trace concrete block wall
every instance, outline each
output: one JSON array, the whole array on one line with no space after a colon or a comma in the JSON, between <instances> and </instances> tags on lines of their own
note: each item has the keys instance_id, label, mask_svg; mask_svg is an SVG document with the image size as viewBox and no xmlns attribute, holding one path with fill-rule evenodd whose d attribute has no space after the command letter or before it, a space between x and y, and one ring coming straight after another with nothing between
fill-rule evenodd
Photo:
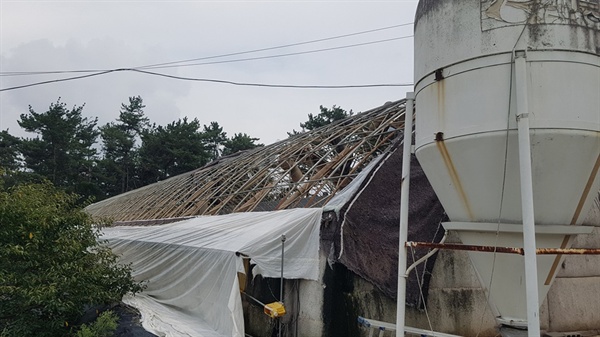
<instances>
[{"instance_id":1,"label":"concrete block wall","mask_svg":"<svg viewBox=\"0 0 600 337\"><path fill-rule=\"evenodd\" d=\"M440 251L430 280L427 311L414 308L407 308L406 324L410 326L465 336L498 336L498 331L494 315L488 304L485 292L466 252L456 251ZM350 272L349 291L344 290L331 310L338 313L344 311L343 315L339 316L327 323L323 323L327 288L340 286L324 279L317 281L300 281L298 289L300 301L298 309L298 336L336 336L336 324L342 324L349 336L367 337L368 329L356 327L356 319L358 315L394 324L396 312L396 300L386 296L374 285ZM555 280L540 309L540 321L542 330L551 333L587 332L600 335L600 255L570 255L564 257ZM573 248L600 248L600 226L589 235L581 235L575 238ZM593 210L588 217L586 224L600 225L600 211ZM446 243L461 242L455 234L450 233ZM321 266L322 276L329 267L326 262L326 258L322 256Z\"/></svg>"},{"instance_id":2,"label":"concrete block wall","mask_svg":"<svg viewBox=\"0 0 600 337\"><path fill-rule=\"evenodd\" d=\"M557 276L548 293L547 300L549 319L549 331L597 331L600 335L600 255L566 255L559 267ZM580 235L574 239L573 248L600 248L600 227L596 227L590 235Z\"/></svg>"},{"instance_id":3,"label":"concrete block wall","mask_svg":"<svg viewBox=\"0 0 600 337\"><path fill-rule=\"evenodd\" d=\"M466 252L456 251L440 251L431 277L427 307L427 314L421 310L411 309L407 310L407 325L427 329L432 328L437 331L466 336L497 336L497 324L487 301L486 294L470 261ZM553 332L586 332L600 334L600 255L570 255L564 257L556 278L540 309L540 323L542 331ZM595 228L592 234L579 236L574 239L573 248L600 248L600 228ZM461 242L454 234L450 233L446 242ZM389 317L392 323L396 317ZM390 307L396 303L389 303ZM389 312L396 312L390 308Z\"/></svg>"},{"instance_id":4,"label":"concrete block wall","mask_svg":"<svg viewBox=\"0 0 600 337\"><path fill-rule=\"evenodd\" d=\"M466 252L442 250L438 254L437 260L431 277L427 307L432 326L435 331L450 333L465 336L497 336L495 318L487 303L486 294L481 286L477 275ZM450 232L446 242L451 243L460 242L455 234ZM430 328L422 325L422 321L415 321L419 328Z\"/></svg>"},{"instance_id":5,"label":"concrete block wall","mask_svg":"<svg viewBox=\"0 0 600 337\"><path fill-rule=\"evenodd\" d=\"M320 279L316 281L312 280L297 280L297 289L291 288L286 292L291 296L296 296L297 302L294 309L297 310L296 322L294 322L298 337L325 336L325 326L323 318L324 304L324 292L326 285L323 278L327 267L327 258L321 249L319 259ZM296 334L289 334L286 336L296 336ZM290 299L289 302L295 301Z\"/></svg>"}]
</instances>

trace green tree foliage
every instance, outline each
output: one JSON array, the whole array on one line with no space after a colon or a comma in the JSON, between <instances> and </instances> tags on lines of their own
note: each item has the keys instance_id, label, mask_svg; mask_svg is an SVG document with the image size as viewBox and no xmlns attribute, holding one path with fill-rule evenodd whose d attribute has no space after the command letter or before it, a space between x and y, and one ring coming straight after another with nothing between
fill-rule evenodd
<instances>
[{"instance_id":1,"label":"green tree foliage","mask_svg":"<svg viewBox=\"0 0 600 337\"><path fill-rule=\"evenodd\" d=\"M213 121L208 126L204 125L203 135L203 139L210 154L212 160L216 159L220 156L221 152L221 148L227 140L227 136L222 127L217 122Z\"/></svg>"},{"instance_id":2,"label":"green tree foliage","mask_svg":"<svg viewBox=\"0 0 600 337\"><path fill-rule=\"evenodd\" d=\"M117 265L117 257L106 247L98 244L99 232L92 224L90 217L77 206L77 196L63 192L48 183L40 185L23 185L7 189L0 189L0 291L0 331L3 336L68 336L73 323L79 319L86 305L111 303L120 300L125 293L142 291L142 285L132 280L129 267Z\"/></svg>"},{"instance_id":3,"label":"green tree foliage","mask_svg":"<svg viewBox=\"0 0 600 337\"><path fill-rule=\"evenodd\" d=\"M301 127L303 131L308 130L313 130L318 128L329 124L335 121L343 119L354 114L351 109L349 112L335 105L333 105L331 109L324 107L321 104L320 109L321 112L318 115L308 114L308 120L304 123L300 123L300 127Z\"/></svg>"},{"instance_id":4,"label":"green tree foliage","mask_svg":"<svg viewBox=\"0 0 600 337\"><path fill-rule=\"evenodd\" d=\"M256 144L255 142L259 140L259 138L255 138L251 137L245 133L235 133L234 136L224 142L224 147L222 153L224 155L229 155L241 151L255 148L259 146L264 146L264 144Z\"/></svg>"},{"instance_id":5,"label":"green tree foliage","mask_svg":"<svg viewBox=\"0 0 600 337\"><path fill-rule=\"evenodd\" d=\"M19 162L19 154L18 147L20 143L19 138L11 135L8 130L0 131L0 166L6 171L12 171L16 170L20 167Z\"/></svg>"},{"instance_id":6,"label":"green tree foliage","mask_svg":"<svg viewBox=\"0 0 600 337\"><path fill-rule=\"evenodd\" d=\"M36 113L30 105L29 112L20 116L19 125L28 132L37 134L36 138L22 138L20 149L27 168L33 172L47 179L57 186L64 187L69 191L74 192L86 197L98 195L99 191L93 182L93 178L97 152L94 146L98 133L96 129L97 119L89 120L82 115L83 106L75 106L70 110L59 100L55 103L50 104L49 110L43 113Z\"/></svg>"},{"instance_id":7,"label":"green tree foliage","mask_svg":"<svg viewBox=\"0 0 600 337\"><path fill-rule=\"evenodd\" d=\"M23 171L20 158L20 151L18 150L21 142L19 138L12 135L6 130L0 131L0 177L6 186L12 186L23 182L36 180L41 181L43 178L28 172Z\"/></svg>"},{"instance_id":8,"label":"green tree foliage","mask_svg":"<svg viewBox=\"0 0 600 337\"><path fill-rule=\"evenodd\" d=\"M122 104L120 113L117 123L108 123L100 128L100 134L103 142L102 146L104 157L99 163L100 170L102 175L100 182L105 195L110 196L125 192L137 187L135 171L136 172L138 149L136 145L136 140L148 124L148 119L144 114L143 109L145 108L141 96L129 97L129 105Z\"/></svg>"},{"instance_id":9,"label":"green tree foliage","mask_svg":"<svg viewBox=\"0 0 600 337\"><path fill-rule=\"evenodd\" d=\"M97 119L84 118L82 114L84 106L74 106L71 110L59 99L50 105L47 111L38 114L30 105L28 112L20 116L19 124L25 131L35 134L32 138L13 137L8 131L0 131L0 177L5 186L13 186L23 183L40 183L47 180L69 192L77 193L85 201L91 197L97 200L123 193L142 186L199 168L223 155L227 155L259 146L258 140L245 133L236 133L231 139L216 120L204 126L197 120L180 119L165 126L150 125L149 120L144 113L145 104L140 96L132 96L121 107L118 119L97 128ZM329 113L328 109L321 107L323 116L309 116L309 122L300 125L304 128L309 128ZM339 109L334 106L332 111L334 119Z\"/></svg>"},{"instance_id":10,"label":"green tree foliage","mask_svg":"<svg viewBox=\"0 0 600 337\"><path fill-rule=\"evenodd\" d=\"M196 169L206 164L211 157L205 148L203 134L199 132L200 126L200 122L196 119L190 121L186 118L171 123L164 127L154 125L141 133L142 144L139 153L141 183L145 185Z\"/></svg>"},{"instance_id":11,"label":"green tree foliage","mask_svg":"<svg viewBox=\"0 0 600 337\"><path fill-rule=\"evenodd\" d=\"M79 331L77 331L76 337L109 337L114 335L114 333L118 326L118 316L110 310L101 313L95 321L89 325L85 324L82 325Z\"/></svg>"}]
</instances>

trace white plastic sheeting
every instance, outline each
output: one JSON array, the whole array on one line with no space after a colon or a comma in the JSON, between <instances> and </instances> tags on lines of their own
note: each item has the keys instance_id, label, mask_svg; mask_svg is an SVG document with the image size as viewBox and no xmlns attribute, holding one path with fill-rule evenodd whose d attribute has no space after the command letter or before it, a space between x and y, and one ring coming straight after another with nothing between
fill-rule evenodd
<instances>
[{"instance_id":1,"label":"white plastic sheeting","mask_svg":"<svg viewBox=\"0 0 600 337\"><path fill-rule=\"evenodd\" d=\"M131 263L135 280L148 280L147 289L141 294L125 298L126 302L141 310L144 328L160 336L244 336L244 326L237 272L244 272L241 254L248 255L255 266L253 273L269 277L281 277L281 236L286 235L284 258L284 278L318 280L319 236L322 209L291 209L271 212L237 213L220 216L205 216L161 226L126 226L105 228L103 238L116 254L120 254L122 263Z\"/></svg>"},{"instance_id":2,"label":"white plastic sheeting","mask_svg":"<svg viewBox=\"0 0 600 337\"><path fill-rule=\"evenodd\" d=\"M371 171L378 169L385 160L389 157L390 153L388 152L385 156L381 155L375 158L344 188L336 193L323 208L324 212L334 211L339 218L340 209L343 207L356 197L358 189L362 186L363 182L371 175Z\"/></svg>"}]
</instances>

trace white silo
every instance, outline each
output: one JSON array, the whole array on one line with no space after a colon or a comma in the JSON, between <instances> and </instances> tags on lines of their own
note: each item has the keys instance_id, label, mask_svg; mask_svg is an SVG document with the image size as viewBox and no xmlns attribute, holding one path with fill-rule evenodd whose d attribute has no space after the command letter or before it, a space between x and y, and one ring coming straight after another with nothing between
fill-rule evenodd
<instances>
[{"instance_id":1,"label":"white silo","mask_svg":"<svg viewBox=\"0 0 600 337\"><path fill-rule=\"evenodd\" d=\"M464 244L516 247L523 247L524 224L531 222L538 248L568 248L574 234L587 233L591 229L580 226L600 188L600 10L600 0L420 0L415 21L416 155L451 220L446 229L456 230ZM490 305L501 324L526 325L529 312L526 305L525 259L521 256L473 252L469 254L484 287L490 294ZM537 296L542 302L551 284L561 256L537 256ZM529 184L533 196L531 220L527 215L529 207L521 207L530 197L521 197Z\"/></svg>"}]
</instances>

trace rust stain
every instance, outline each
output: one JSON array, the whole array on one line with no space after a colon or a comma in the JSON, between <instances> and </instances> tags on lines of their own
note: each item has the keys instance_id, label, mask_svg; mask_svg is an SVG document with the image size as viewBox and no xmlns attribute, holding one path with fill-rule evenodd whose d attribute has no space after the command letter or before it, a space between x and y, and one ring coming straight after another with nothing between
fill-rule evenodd
<instances>
[{"instance_id":1,"label":"rust stain","mask_svg":"<svg viewBox=\"0 0 600 337\"><path fill-rule=\"evenodd\" d=\"M407 242L406 245L408 247L423 248L432 248L452 250L472 251L483 252L507 253L512 254L524 255L523 248L503 247L486 246L470 245L459 244L445 243L421 242Z\"/></svg>"},{"instance_id":2,"label":"rust stain","mask_svg":"<svg viewBox=\"0 0 600 337\"><path fill-rule=\"evenodd\" d=\"M535 252L539 255L551 255L555 254L564 255L600 255L600 249L594 248L589 249L579 248L570 249L558 248L538 248Z\"/></svg>"},{"instance_id":3,"label":"rust stain","mask_svg":"<svg viewBox=\"0 0 600 337\"><path fill-rule=\"evenodd\" d=\"M471 207L455 167L443 140L441 133L438 133L438 136L436 136L436 145L442 157L447 169L453 184L455 187L459 197L471 221L475 221Z\"/></svg>"},{"instance_id":4,"label":"rust stain","mask_svg":"<svg viewBox=\"0 0 600 337\"><path fill-rule=\"evenodd\" d=\"M571 221L570 225L575 225L580 217L583 206L588 196L594 181L600 169L600 153L597 158L594 166L588 179L587 183L581 196ZM559 263L562 255L557 255L555 259L547 277L545 281L545 285L550 285ZM563 240L560 247L562 249L564 249L568 243L570 237L568 234Z\"/></svg>"},{"instance_id":5,"label":"rust stain","mask_svg":"<svg viewBox=\"0 0 600 337\"><path fill-rule=\"evenodd\" d=\"M423 248L430 248L452 250L454 250L500 253L504 253L524 255L524 248L506 247L486 246L445 243L423 242L406 242L406 247ZM536 248L536 254L541 255L552 255L556 254L571 255L600 255L600 249L574 249L552 248Z\"/></svg>"},{"instance_id":6,"label":"rust stain","mask_svg":"<svg viewBox=\"0 0 600 337\"><path fill-rule=\"evenodd\" d=\"M437 99L437 111L438 125L441 130L444 124L445 118L445 82L442 77L442 79L434 83L435 87L436 87Z\"/></svg>"}]
</instances>

